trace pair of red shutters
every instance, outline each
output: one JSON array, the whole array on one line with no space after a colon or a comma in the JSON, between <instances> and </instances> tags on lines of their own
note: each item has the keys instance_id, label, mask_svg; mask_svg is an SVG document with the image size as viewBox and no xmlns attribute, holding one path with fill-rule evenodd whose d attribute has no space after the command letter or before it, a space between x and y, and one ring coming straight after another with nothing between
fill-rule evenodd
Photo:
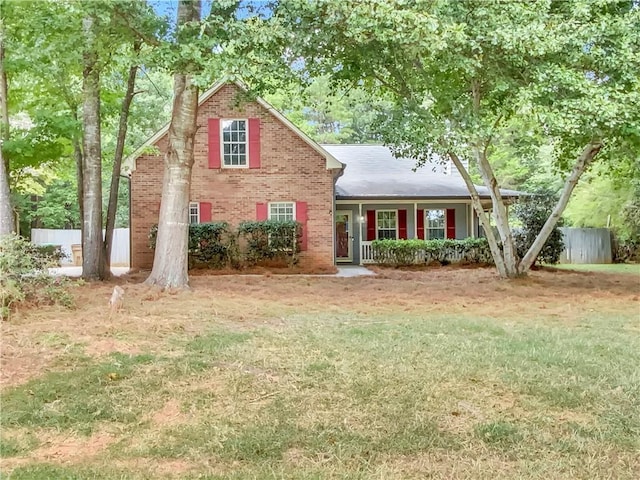
<instances>
[{"instance_id":1,"label":"pair of red shutters","mask_svg":"<svg viewBox=\"0 0 640 480\"><path fill-rule=\"evenodd\" d=\"M220 138L221 140L220 118L210 118L208 121L208 167L211 169L220 169L222 166L221 147ZM260 168L261 164L260 155L260 118L249 118L248 121L248 168L253 169ZM302 224L301 250L306 250L308 241L307 230L307 202L296 202L296 220ZM211 210L212 204L208 202L200 202L200 223L210 222L212 218ZM268 203L256 203L256 219L260 221L268 219Z\"/></svg>"},{"instance_id":2,"label":"pair of red shutters","mask_svg":"<svg viewBox=\"0 0 640 480\"><path fill-rule=\"evenodd\" d=\"M446 209L446 239L456 239L455 222L455 209ZM376 210L367 210L367 241L372 241L376 239ZM407 239L407 210L401 208L398 212L398 233L399 239ZM425 239L424 218L425 218L423 209L419 209L417 212L417 231L419 239Z\"/></svg>"}]
</instances>

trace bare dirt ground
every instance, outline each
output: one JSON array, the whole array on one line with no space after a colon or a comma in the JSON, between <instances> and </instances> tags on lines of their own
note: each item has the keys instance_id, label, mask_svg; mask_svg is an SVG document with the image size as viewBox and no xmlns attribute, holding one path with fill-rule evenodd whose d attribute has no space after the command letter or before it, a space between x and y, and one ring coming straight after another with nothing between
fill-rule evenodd
<instances>
[{"instance_id":1,"label":"bare dirt ground","mask_svg":"<svg viewBox=\"0 0 640 480\"><path fill-rule=\"evenodd\" d=\"M573 325L584 313L596 311L608 315L638 311L636 332L640 332L640 276L544 270L532 272L527 278L509 281L499 279L491 268L443 268L420 271L378 269L375 277L346 278L293 276L250 276L192 275L190 291L162 291L142 284L144 272L117 278L110 282L73 286L76 308L69 310L59 307L18 310L11 320L1 323L0 389L21 384L41 373L59 356L76 348L91 356L106 355L115 351L132 354L164 348L163 340L175 333L200 332L204 325L214 322L239 329L270 325L276 327L290 321L286 317L302 308L306 314L349 311L358 314L381 315L400 312L429 315L473 315L477 317L503 319L509 322L557 322ZM110 316L108 301L115 284L125 288L124 309Z\"/></svg>"}]
</instances>

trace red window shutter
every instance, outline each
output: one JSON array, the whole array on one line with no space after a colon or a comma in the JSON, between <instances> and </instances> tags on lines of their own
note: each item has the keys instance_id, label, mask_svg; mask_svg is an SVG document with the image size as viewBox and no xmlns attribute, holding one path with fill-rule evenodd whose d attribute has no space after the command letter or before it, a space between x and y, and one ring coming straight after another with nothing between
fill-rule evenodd
<instances>
[{"instance_id":1,"label":"red window shutter","mask_svg":"<svg viewBox=\"0 0 640 480\"><path fill-rule=\"evenodd\" d=\"M200 202L199 205L199 217L200 223L204 223L211 222L212 215L211 217L212 204L208 202Z\"/></svg>"},{"instance_id":2,"label":"red window shutter","mask_svg":"<svg viewBox=\"0 0 640 480\"><path fill-rule=\"evenodd\" d=\"M417 226L417 238L420 239L424 240L425 238L425 231L424 227L425 227L424 223L425 217L424 210L422 209L418 209L417 212L417 220L416 218Z\"/></svg>"},{"instance_id":3,"label":"red window shutter","mask_svg":"<svg viewBox=\"0 0 640 480\"><path fill-rule=\"evenodd\" d=\"M220 119L216 118L208 118L208 167L211 169L217 169L221 168L221 158L220 135Z\"/></svg>"},{"instance_id":4,"label":"red window shutter","mask_svg":"<svg viewBox=\"0 0 640 480\"><path fill-rule=\"evenodd\" d=\"M446 239L456 239L455 214L455 209L446 209Z\"/></svg>"},{"instance_id":5,"label":"red window shutter","mask_svg":"<svg viewBox=\"0 0 640 480\"><path fill-rule=\"evenodd\" d=\"M376 210L367 210L367 241L372 241L376 239Z\"/></svg>"},{"instance_id":6,"label":"red window shutter","mask_svg":"<svg viewBox=\"0 0 640 480\"><path fill-rule=\"evenodd\" d=\"M407 239L407 209L403 209L398 211L398 227L399 239Z\"/></svg>"},{"instance_id":7,"label":"red window shutter","mask_svg":"<svg viewBox=\"0 0 640 480\"><path fill-rule=\"evenodd\" d=\"M296 202L296 221L302 224L302 232L300 240L300 251L306 251L308 242L307 225L307 217L308 219L307 210L307 202Z\"/></svg>"},{"instance_id":8,"label":"red window shutter","mask_svg":"<svg viewBox=\"0 0 640 480\"><path fill-rule=\"evenodd\" d=\"M260 118L249 118L248 122L249 132L248 152L249 154L249 169L256 169L261 167L260 150Z\"/></svg>"},{"instance_id":9,"label":"red window shutter","mask_svg":"<svg viewBox=\"0 0 640 480\"><path fill-rule=\"evenodd\" d=\"M265 203L257 203L256 206L256 220L260 221L267 220L268 218L268 209L267 211L268 205Z\"/></svg>"}]
</instances>

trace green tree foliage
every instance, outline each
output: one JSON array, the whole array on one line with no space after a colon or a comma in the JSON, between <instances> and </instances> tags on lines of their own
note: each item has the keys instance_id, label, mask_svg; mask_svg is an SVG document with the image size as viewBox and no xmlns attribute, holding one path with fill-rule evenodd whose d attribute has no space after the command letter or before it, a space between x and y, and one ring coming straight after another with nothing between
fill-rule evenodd
<instances>
[{"instance_id":1,"label":"green tree foliage","mask_svg":"<svg viewBox=\"0 0 640 480\"><path fill-rule=\"evenodd\" d=\"M304 2L283 2L278 14L289 21L295 33L295 51L305 59L305 68L310 72L330 75L333 82L342 85L363 85L380 98L391 97L396 108L381 125L381 136L399 155L416 157L423 163L437 153L461 166L460 159L467 158L477 168L490 192L500 239L494 238L469 176L462 171L481 222L486 229L498 271L505 277L526 273L563 211L576 183L595 157L611 163L636 154L640 138L640 77L640 10L634 2L570 0L562 2L494 1L474 2L375 0L348 2L327 0ZM492 168L495 140L509 137L513 146L529 144L529 148L549 147L554 170L569 173L557 204L539 236L521 261L516 254L506 209ZM526 128L513 128L514 121Z\"/></svg>"},{"instance_id":2,"label":"green tree foliage","mask_svg":"<svg viewBox=\"0 0 640 480\"><path fill-rule=\"evenodd\" d=\"M640 156L635 162L631 162L622 170L613 170L604 164L595 165L593 170L586 175L583 182L576 190L574 197L568 206L565 215L571 225L579 227L604 227L609 226L621 240L633 239L640 240L640 223L635 213L640 203Z\"/></svg>"},{"instance_id":3,"label":"green tree foliage","mask_svg":"<svg viewBox=\"0 0 640 480\"><path fill-rule=\"evenodd\" d=\"M380 142L381 140L375 129L376 120L381 116L387 115L391 107L390 103L372 96L362 88L342 88L331 86L329 76L321 76L310 80L304 85L295 85L282 88L266 97L268 101L281 111L294 123L318 143L335 144L354 144Z\"/></svg>"},{"instance_id":4,"label":"green tree foliage","mask_svg":"<svg viewBox=\"0 0 640 480\"><path fill-rule=\"evenodd\" d=\"M10 109L13 121L12 138L3 148L10 155L12 184L20 220L31 218L36 224L56 228L80 224L77 198L67 216L60 209L67 201L56 204L63 196L70 197L70 191L60 192L61 188L76 190L78 181L72 173L82 153L80 123L81 51L81 17L85 9L77 2L42 1L37 9L29 8L29 2L4 2L8 35L7 65L10 83ZM108 187L115 154L119 115L127 80L127 72L135 58L141 61L150 57L152 49L147 45L135 56L133 50L134 30L152 38L163 31L163 23L148 7L145 2L103 2L92 2L91 6L101 24L99 43L101 78L102 162L103 166L102 185ZM167 72L146 70L138 73L136 97L131 109L130 127L124 151L129 152L167 121L171 98L169 79ZM126 187L118 192L117 226L125 226L128 213L128 193ZM103 204L106 208L109 189L103 188ZM23 224L22 232L28 235L28 225Z\"/></svg>"}]
</instances>

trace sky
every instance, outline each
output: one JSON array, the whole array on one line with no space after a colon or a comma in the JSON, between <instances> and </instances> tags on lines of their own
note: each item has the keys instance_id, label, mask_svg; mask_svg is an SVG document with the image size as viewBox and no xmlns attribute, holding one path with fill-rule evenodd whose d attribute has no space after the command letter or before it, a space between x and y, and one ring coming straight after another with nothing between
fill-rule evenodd
<instances>
[{"instance_id":1,"label":"sky","mask_svg":"<svg viewBox=\"0 0 640 480\"><path fill-rule=\"evenodd\" d=\"M171 22L175 22L177 11L178 0L148 0L148 2L157 14L164 16L168 16ZM205 17L210 13L211 9L212 0L202 0L202 16ZM266 0L244 0L241 4L249 4L258 5L266 3ZM240 13L241 17L242 13Z\"/></svg>"}]
</instances>

